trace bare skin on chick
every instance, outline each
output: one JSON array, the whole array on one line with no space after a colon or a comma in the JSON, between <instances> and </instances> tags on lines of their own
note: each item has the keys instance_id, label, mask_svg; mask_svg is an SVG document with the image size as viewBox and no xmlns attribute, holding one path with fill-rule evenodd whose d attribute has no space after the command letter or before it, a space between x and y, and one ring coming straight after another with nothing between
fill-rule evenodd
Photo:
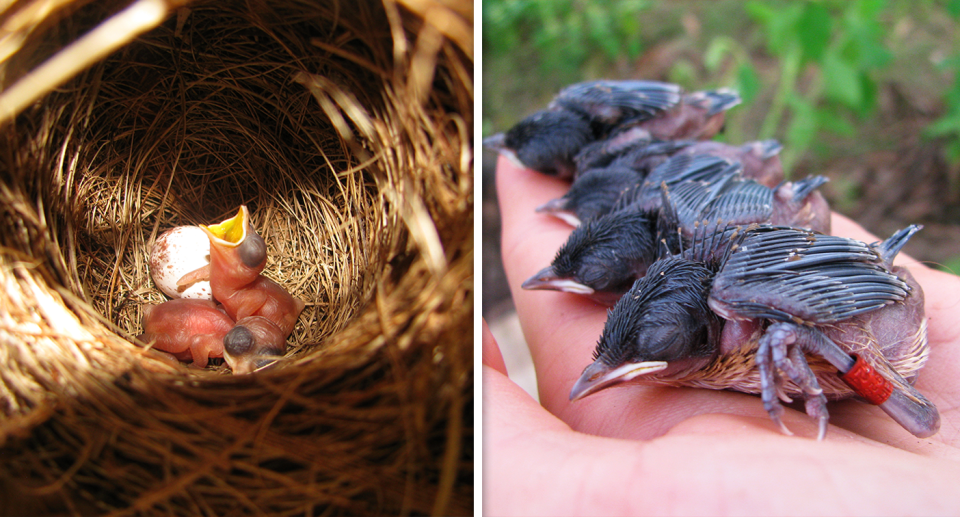
<instances>
[{"instance_id":1,"label":"bare skin on chick","mask_svg":"<svg viewBox=\"0 0 960 517\"><path fill-rule=\"evenodd\" d=\"M210 357L224 357L223 337L234 327L234 321L210 300L190 299L174 299L158 305L145 306L142 323L143 331L137 338L144 342L152 342L155 350L167 353L181 361L192 360L194 366L202 368L206 366Z\"/></svg>"},{"instance_id":2,"label":"bare skin on chick","mask_svg":"<svg viewBox=\"0 0 960 517\"><path fill-rule=\"evenodd\" d=\"M184 276L179 282L192 282L209 277L213 295L223 306L227 314L236 321L236 325L224 338L225 358L235 373L249 373L263 364L265 358L274 358L283 354L288 337L305 305L303 301L291 295L279 285L260 274L265 267L267 255L265 242L252 226L247 208L243 205L237 215L217 225L201 226L211 239L211 265Z\"/></svg>"}]
</instances>

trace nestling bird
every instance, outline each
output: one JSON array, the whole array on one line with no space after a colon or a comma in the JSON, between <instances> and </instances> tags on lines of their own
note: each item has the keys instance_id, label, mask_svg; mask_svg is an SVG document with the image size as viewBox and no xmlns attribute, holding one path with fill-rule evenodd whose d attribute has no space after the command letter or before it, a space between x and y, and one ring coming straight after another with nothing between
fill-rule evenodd
<instances>
[{"instance_id":1,"label":"nestling bird","mask_svg":"<svg viewBox=\"0 0 960 517\"><path fill-rule=\"evenodd\" d=\"M939 414L935 406L911 385L928 356L922 290L906 269L892 265L893 259L918 226L901 230L882 243L870 245L851 239L823 235L804 230L754 225L750 228L728 228L700 240L683 254L666 256L650 266L648 271L611 310L591 363L571 389L571 401L631 380L662 384L759 393L769 415L783 432L790 434L781 421L783 409L778 398L801 396L808 414L819 422L818 440L824 437L829 416L825 401L857 395L877 405L908 431L919 437L931 436L939 429Z\"/></svg>"},{"instance_id":2,"label":"nestling bird","mask_svg":"<svg viewBox=\"0 0 960 517\"><path fill-rule=\"evenodd\" d=\"M603 168L592 169L577 177L565 195L537 207L535 211L552 215L575 227L580 225L582 221L594 219L609 212L623 193L642 183L644 176L629 168L612 166Z\"/></svg>"},{"instance_id":3,"label":"nestling bird","mask_svg":"<svg viewBox=\"0 0 960 517\"><path fill-rule=\"evenodd\" d=\"M694 139L709 139L722 128L724 111L741 103L740 95L728 89L695 92L687 94L677 85L652 81L623 81L600 80L574 84L562 89L549 105L548 109L562 109L578 113L590 121L598 135L609 134L613 128L638 125L649 132L654 140Z\"/></svg>"},{"instance_id":4,"label":"nestling bird","mask_svg":"<svg viewBox=\"0 0 960 517\"><path fill-rule=\"evenodd\" d=\"M677 154L684 155L709 155L727 159L732 162L738 162L742 165L744 178L751 179L765 186L773 187L784 181L783 167L779 156L782 146L777 140L770 139L768 140L749 142L740 146L736 146L714 141L702 141L680 149Z\"/></svg>"},{"instance_id":5,"label":"nestling bird","mask_svg":"<svg viewBox=\"0 0 960 517\"><path fill-rule=\"evenodd\" d=\"M721 158L708 156L697 157L687 155L672 158L657 167L648 175L640 174L630 167L612 165L605 168L587 171L573 182L569 191L563 196L537 207L536 211L552 215L576 227L583 221L596 218L619 208L635 204L652 214L659 209L661 201L660 190L663 184L668 187L688 181L711 181L717 178L740 173L740 165Z\"/></svg>"},{"instance_id":6,"label":"nestling bird","mask_svg":"<svg viewBox=\"0 0 960 517\"><path fill-rule=\"evenodd\" d=\"M153 343L154 349L168 353L181 361L192 360L194 366L202 368L206 366L210 357L224 357L223 337L234 327L234 321L211 300L182 298L168 301L158 305L145 305L142 321L143 333L136 337L141 341Z\"/></svg>"},{"instance_id":7,"label":"nestling bird","mask_svg":"<svg viewBox=\"0 0 960 517\"><path fill-rule=\"evenodd\" d=\"M814 176L793 182L784 182L773 189L737 175L720 176L708 182L700 181L688 181L663 190L662 194L667 200L660 203L665 209L661 214L661 219L665 219L670 229L677 228L683 237L692 238L694 232L708 226L716 227L746 225L753 223L764 223L810 229L820 233L830 233L830 210L826 201L817 189L829 180L824 176ZM677 217L675 221L666 214Z\"/></svg>"},{"instance_id":8,"label":"nestling bird","mask_svg":"<svg viewBox=\"0 0 960 517\"><path fill-rule=\"evenodd\" d=\"M654 221L649 214L638 209L623 209L589 221L577 227L557 253L552 263L525 281L521 288L531 290L552 290L584 295L600 303L611 305L632 285L634 280L644 274L647 268L657 257Z\"/></svg>"},{"instance_id":9,"label":"nestling bird","mask_svg":"<svg viewBox=\"0 0 960 517\"><path fill-rule=\"evenodd\" d=\"M484 140L484 145L505 155L521 166L566 179L572 178L576 170L575 157L582 147L592 142L606 138L613 133L633 131L632 135L659 141L686 138L704 139L712 137L722 127L724 111L741 102L738 94L725 89L686 94L676 85L652 81L604 81L580 83L566 87L557 95L547 108L522 120L505 133L493 135Z\"/></svg>"},{"instance_id":10,"label":"nestling bird","mask_svg":"<svg viewBox=\"0 0 960 517\"><path fill-rule=\"evenodd\" d=\"M726 227L759 223L796 226L826 233L830 228L830 211L825 199L816 190L827 178L817 176L793 183L785 182L774 190L739 176L737 168L725 168L727 161L714 157L675 157L672 161L692 163L691 169L675 168L681 176L707 179L673 182L661 181L661 189L654 189L650 180L634 192L628 191L615 204L611 212L593 219L574 230L557 253L551 265L543 269L522 284L525 289L554 290L585 295L600 303L612 304L629 289L634 280L645 274L647 266L665 250L676 252L689 246L697 231L720 230Z\"/></svg>"},{"instance_id":11,"label":"nestling bird","mask_svg":"<svg viewBox=\"0 0 960 517\"><path fill-rule=\"evenodd\" d=\"M647 132L639 127L635 126L613 134L605 139L596 141L583 147L574 158L576 168L573 180L592 169L612 166L628 168L645 177L649 172L679 152L698 143L694 140L681 140L659 141L652 140Z\"/></svg>"},{"instance_id":12,"label":"nestling bird","mask_svg":"<svg viewBox=\"0 0 960 517\"><path fill-rule=\"evenodd\" d=\"M505 133L498 133L483 140L484 145L499 152L521 168L528 168L549 175L565 179L573 178L576 169L574 158L582 147L595 139L589 122L578 114L567 111L540 111L522 120Z\"/></svg>"},{"instance_id":13,"label":"nestling bird","mask_svg":"<svg viewBox=\"0 0 960 517\"><path fill-rule=\"evenodd\" d=\"M214 297L222 304L227 314L236 321L236 325L223 339L225 355L235 373L247 373L256 369L263 359L282 355L285 349L286 341L305 305L303 301L293 296L273 281L260 274L266 265L267 253L266 244L253 227L246 206L241 206L236 216L215 225L201 226L208 235L211 245L211 260L210 265L185 276L180 282L192 282L200 278L209 278Z\"/></svg>"}]
</instances>

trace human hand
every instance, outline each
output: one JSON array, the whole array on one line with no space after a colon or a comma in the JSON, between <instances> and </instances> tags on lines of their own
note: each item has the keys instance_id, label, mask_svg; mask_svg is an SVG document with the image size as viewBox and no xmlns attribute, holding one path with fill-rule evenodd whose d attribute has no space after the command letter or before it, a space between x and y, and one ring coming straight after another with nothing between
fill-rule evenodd
<instances>
[{"instance_id":1,"label":"human hand","mask_svg":"<svg viewBox=\"0 0 960 517\"><path fill-rule=\"evenodd\" d=\"M519 290L520 283L549 263L572 229L562 222L534 211L535 206L562 195L569 185L499 159L497 182L502 217L504 265L517 310L537 372L541 406L507 378L496 342L484 327L484 509L490 514L616 514L814 513L899 514L956 513L960 508L955 482L960 472L960 386L960 278L933 270L901 254L896 263L907 266L925 291L931 353L926 367L920 373L917 388L938 406L942 420L940 432L929 439L916 439L876 407L852 400L829 404L830 426L825 442L816 442L817 424L802 412L788 407L782 420L797 436L782 435L763 409L759 397L733 392L635 385L608 389L571 404L569 390L588 363L606 318L606 308L568 293ZM833 215L833 233L870 242L879 240L845 217Z\"/></svg>"}]
</instances>

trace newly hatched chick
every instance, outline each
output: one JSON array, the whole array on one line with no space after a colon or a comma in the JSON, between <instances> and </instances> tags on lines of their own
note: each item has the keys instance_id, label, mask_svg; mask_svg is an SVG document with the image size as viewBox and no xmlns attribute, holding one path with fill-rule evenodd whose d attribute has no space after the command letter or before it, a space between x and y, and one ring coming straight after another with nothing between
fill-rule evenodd
<instances>
[{"instance_id":1,"label":"newly hatched chick","mask_svg":"<svg viewBox=\"0 0 960 517\"><path fill-rule=\"evenodd\" d=\"M611 311L594 354L594 360L571 389L571 401L634 379L662 384L759 393L770 416L783 432L789 433L780 420L783 410L777 394L803 397L807 412L819 422L819 440L824 437L829 416L825 401L858 395L879 406L903 427L918 437L931 436L940 428L937 408L910 384L928 356L922 291L907 270L891 265L896 254L918 227L912 226L877 245L790 228L767 227L724 229L720 238L701 241L724 243L726 250L716 259L712 251L698 245L683 254L658 259Z\"/></svg>"},{"instance_id":2,"label":"newly hatched chick","mask_svg":"<svg viewBox=\"0 0 960 517\"><path fill-rule=\"evenodd\" d=\"M186 276L181 281L188 282L204 277L209 278L214 297L222 304L227 314L236 321L236 325L223 337L224 354L235 374L248 373L283 354L287 339L305 305L303 301L294 297L276 283L260 274L266 265L266 244L253 227L246 206L242 206L236 216L219 224L201 227L208 235L211 245L210 266Z\"/></svg>"},{"instance_id":3,"label":"newly hatched chick","mask_svg":"<svg viewBox=\"0 0 960 517\"><path fill-rule=\"evenodd\" d=\"M574 176L576 169L574 158L583 146L631 126L636 126L655 140L665 140L689 138L709 138L723 126L723 111L739 103L739 96L727 90L686 94L676 85L652 81L594 81L571 85L562 90L546 109L527 117L505 133L494 135L484 140L484 145L507 156L517 164L546 174L568 179Z\"/></svg>"},{"instance_id":4,"label":"newly hatched chick","mask_svg":"<svg viewBox=\"0 0 960 517\"><path fill-rule=\"evenodd\" d=\"M168 301L158 305L148 305L143 307L144 313L142 320L143 333L136 337L141 341L153 344L154 349L169 353L180 361L192 360L194 366L202 368L206 366L210 357L224 357L223 337L234 327L234 321L211 300L182 298Z\"/></svg>"}]
</instances>

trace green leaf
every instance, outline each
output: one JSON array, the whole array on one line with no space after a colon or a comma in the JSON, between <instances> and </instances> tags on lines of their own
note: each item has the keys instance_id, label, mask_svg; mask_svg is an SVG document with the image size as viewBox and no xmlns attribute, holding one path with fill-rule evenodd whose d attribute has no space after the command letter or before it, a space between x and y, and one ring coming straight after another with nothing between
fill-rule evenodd
<instances>
[{"instance_id":1,"label":"green leaf","mask_svg":"<svg viewBox=\"0 0 960 517\"><path fill-rule=\"evenodd\" d=\"M841 60L837 54L830 52L825 55L822 64L822 72L824 80L824 93L826 97L853 109L861 107L863 100L863 93L859 74L857 70L847 62Z\"/></svg>"},{"instance_id":2,"label":"green leaf","mask_svg":"<svg viewBox=\"0 0 960 517\"><path fill-rule=\"evenodd\" d=\"M601 4L592 4L587 5L586 12L586 17L589 29L590 40L603 50L607 57L611 60L615 60L620 54L620 46L618 40L617 35L613 30L610 17L610 12Z\"/></svg>"},{"instance_id":3,"label":"green leaf","mask_svg":"<svg viewBox=\"0 0 960 517\"><path fill-rule=\"evenodd\" d=\"M643 45L640 18L643 15L638 12L647 8L648 3L642 2L624 2L616 5L621 5L621 10L617 15L616 23L618 32L621 39L622 53L631 59L635 59L639 57L643 49ZM625 4L634 4L638 4L629 9L622 6Z\"/></svg>"},{"instance_id":4,"label":"green leaf","mask_svg":"<svg viewBox=\"0 0 960 517\"><path fill-rule=\"evenodd\" d=\"M861 107L857 109L857 114L861 117L869 116L873 112L877 105L877 86L875 81L866 73L860 73L860 80L862 95Z\"/></svg>"},{"instance_id":5,"label":"green leaf","mask_svg":"<svg viewBox=\"0 0 960 517\"><path fill-rule=\"evenodd\" d=\"M960 134L960 113L953 113L940 118L935 121L923 129L923 134L928 137L936 137L954 134Z\"/></svg>"},{"instance_id":6,"label":"green leaf","mask_svg":"<svg viewBox=\"0 0 960 517\"><path fill-rule=\"evenodd\" d=\"M818 123L822 128L835 134L848 137L856 135L856 130L852 124L839 115L834 110L824 109L818 109L816 112Z\"/></svg>"},{"instance_id":7,"label":"green leaf","mask_svg":"<svg viewBox=\"0 0 960 517\"><path fill-rule=\"evenodd\" d=\"M960 0L950 0L947 2L946 9L947 11L952 17L956 19L960 18Z\"/></svg>"},{"instance_id":8,"label":"green leaf","mask_svg":"<svg viewBox=\"0 0 960 517\"><path fill-rule=\"evenodd\" d=\"M821 3L810 2L805 4L805 7L797 22L797 35L799 36L805 60L818 61L822 58L830 40L832 28L832 19L830 14Z\"/></svg>"},{"instance_id":9,"label":"green leaf","mask_svg":"<svg viewBox=\"0 0 960 517\"><path fill-rule=\"evenodd\" d=\"M886 6L886 0L858 0L855 4L858 12L861 17L867 19L875 19Z\"/></svg>"},{"instance_id":10,"label":"green leaf","mask_svg":"<svg viewBox=\"0 0 960 517\"><path fill-rule=\"evenodd\" d=\"M708 71L712 73L718 70L724 59L727 55L731 53L731 39L722 36L713 38L703 55L703 59L704 65Z\"/></svg>"},{"instance_id":11,"label":"green leaf","mask_svg":"<svg viewBox=\"0 0 960 517\"><path fill-rule=\"evenodd\" d=\"M797 25L799 19L803 11L804 3L800 2L796 2L787 5L772 18L767 25L768 50L775 55L781 56L786 53L791 45L795 45L800 38Z\"/></svg>"},{"instance_id":12,"label":"green leaf","mask_svg":"<svg viewBox=\"0 0 960 517\"><path fill-rule=\"evenodd\" d=\"M757 22L764 25L769 25L770 22L776 15L775 9L766 3L755 0L747 2L744 6L744 9L747 14Z\"/></svg>"},{"instance_id":13,"label":"green leaf","mask_svg":"<svg viewBox=\"0 0 960 517\"><path fill-rule=\"evenodd\" d=\"M957 164L960 160L960 140L953 140L947 147L946 152L948 160L953 164Z\"/></svg>"},{"instance_id":14,"label":"green leaf","mask_svg":"<svg viewBox=\"0 0 960 517\"><path fill-rule=\"evenodd\" d=\"M761 85L759 77L755 69L749 62L745 62L738 67L737 76L737 88L745 104L749 104L754 99L761 89Z\"/></svg>"},{"instance_id":15,"label":"green leaf","mask_svg":"<svg viewBox=\"0 0 960 517\"><path fill-rule=\"evenodd\" d=\"M789 103L792 109L792 117L786 132L786 140L788 145L798 152L807 148L814 139L816 135L818 127L818 120L817 114L811 104L794 94L789 98Z\"/></svg>"},{"instance_id":16,"label":"green leaf","mask_svg":"<svg viewBox=\"0 0 960 517\"><path fill-rule=\"evenodd\" d=\"M955 256L949 259L948 259L942 264L936 265L937 269L950 273L955 274L960 274L960 256Z\"/></svg>"}]
</instances>

